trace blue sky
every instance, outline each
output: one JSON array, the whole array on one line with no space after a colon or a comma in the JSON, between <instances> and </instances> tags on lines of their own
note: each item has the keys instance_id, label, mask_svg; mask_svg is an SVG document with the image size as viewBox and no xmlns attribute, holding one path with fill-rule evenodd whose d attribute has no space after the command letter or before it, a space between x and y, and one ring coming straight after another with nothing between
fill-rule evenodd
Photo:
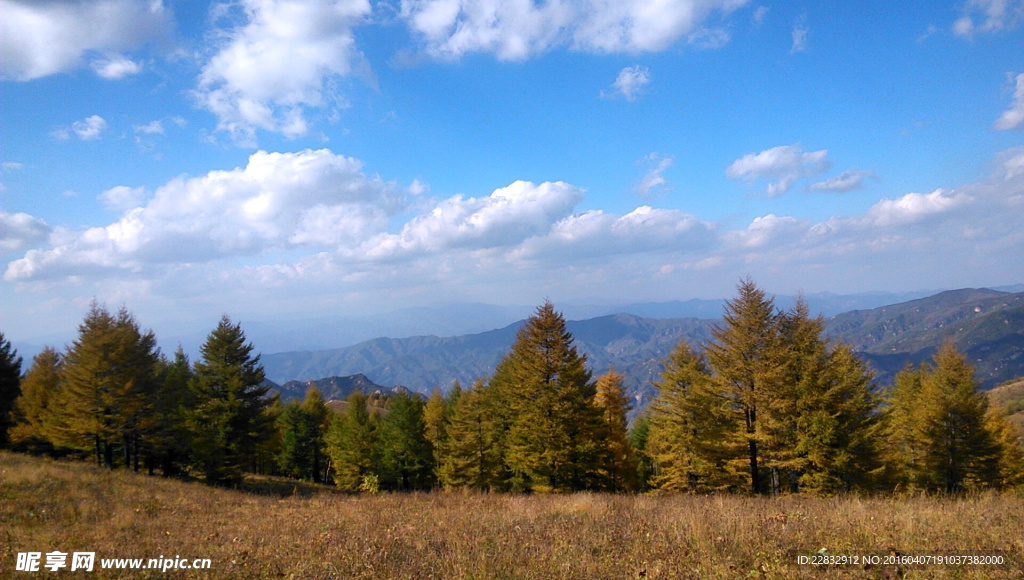
<instances>
[{"instance_id":1,"label":"blue sky","mask_svg":"<svg viewBox=\"0 0 1024 580\"><path fill-rule=\"evenodd\" d=\"M495 2L491 0L247 0L205 3L170 0L0 1L0 294L0 331L21 342L73 331L91 300L128 308L153 329L213 324L223 312L242 320L359 315L413 306L468 302L499 304L617 303L727 297L745 275L774 293L902 291L1015 284L1024 281L1024 6L1021 0L933 2L761 2L738 0Z\"/></svg>"}]
</instances>

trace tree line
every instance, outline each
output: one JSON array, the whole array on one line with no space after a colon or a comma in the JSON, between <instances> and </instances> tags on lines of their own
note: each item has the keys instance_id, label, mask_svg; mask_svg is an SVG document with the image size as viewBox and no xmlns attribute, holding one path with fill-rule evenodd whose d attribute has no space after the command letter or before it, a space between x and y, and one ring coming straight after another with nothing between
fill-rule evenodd
<instances>
[{"instance_id":1,"label":"tree line","mask_svg":"<svg viewBox=\"0 0 1024 580\"><path fill-rule=\"evenodd\" d=\"M268 473L333 484L349 492L446 488L523 492L626 491L728 492L762 494L916 490L950 492L1024 485L1021 436L998 409L990 409L965 358L947 343L929 363L900 372L892 389L880 391L866 365L848 346L823 339L824 320L811 317L805 301L784 312L749 279L741 282L709 344L692 345L683 340L664 361L656 398L629 429L625 418L633 403L623 388L623 375L611 370L595 378L577 348L561 314L547 301L526 322L493 373L464 388L457 383L447 393L379 395L355 392L342 404L325 402L314 386L302 402L283 403L270 392L259 358L239 326L225 316L200 348L201 359L192 363L180 348L170 359L158 350L152 331L143 331L125 308L114 315L95 303L80 326L78 337L62 352L45 348L22 377L20 359L0 334L0 445L34 453L92 457L97 464L173 475L188 471L216 484L238 484L246 473Z\"/></svg>"}]
</instances>

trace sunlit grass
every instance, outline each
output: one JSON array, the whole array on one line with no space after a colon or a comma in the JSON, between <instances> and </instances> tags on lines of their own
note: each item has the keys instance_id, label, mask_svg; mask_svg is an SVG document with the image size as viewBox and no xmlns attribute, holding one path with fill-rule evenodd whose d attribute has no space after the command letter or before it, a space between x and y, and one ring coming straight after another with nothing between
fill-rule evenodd
<instances>
[{"instance_id":1,"label":"sunlit grass","mask_svg":"<svg viewBox=\"0 0 1024 580\"><path fill-rule=\"evenodd\" d=\"M959 499L935 497L822 499L798 496L776 498L580 494L556 496L455 493L344 495L326 486L299 485L286 480L258 479L245 491L210 488L202 484L105 470L81 463L59 462L0 453L0 577L44 577L47 573L13 573L16 553L30 551L96 551L98 557L164 557L211 558L212 571L188 577L271 578L773 578L886 577L1024 577L1024 569L973 569L817 568L797 565L797 557L826 548L831 554L933 552L940 550L999 550L1024 563L1024 498L994 493ZM80 574L89 578L117 577L113 571ZM121 577L147 577L147 571L134 571ZM174 577L154 570L148 577Z\"/></svg>"}]
</instances>

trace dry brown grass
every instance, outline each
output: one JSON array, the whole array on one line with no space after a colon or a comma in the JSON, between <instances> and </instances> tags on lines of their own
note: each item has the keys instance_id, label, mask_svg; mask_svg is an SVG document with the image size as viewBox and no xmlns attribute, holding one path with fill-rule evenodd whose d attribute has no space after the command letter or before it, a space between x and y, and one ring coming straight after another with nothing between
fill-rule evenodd
<instances>
[{"instance_id":1,"label":"dry brown grass","mask_svg":"<svg viewBox=\"0 0 1024 580\"><path fill-rule=\"evenodd\" d=\"M350 496L322 487L263 479L251 487L264 493L209 488L200 484L104 470L79 463L58 462L0 453L0 577L45 577L47 573L13 573L16 553L28 551L96 551L97 558L177 556L212 559L212 571L188 577L238 578L761 578L911 577L1024 578L1024 499L1018 496L989 494L968 498L867 498L634 496L590 494L556 496L494 495L450 493ZM959 569L871 567L821 568L797 565L797 556L809 554L826 547L832 554L910 552L933 553L938 550L1000 550L1017 562L1016 567ZM185 577L184 573L135 571L120 577ZM118 572L63 572L87 578L118 577Z\"/></svg>"}]
</instances>

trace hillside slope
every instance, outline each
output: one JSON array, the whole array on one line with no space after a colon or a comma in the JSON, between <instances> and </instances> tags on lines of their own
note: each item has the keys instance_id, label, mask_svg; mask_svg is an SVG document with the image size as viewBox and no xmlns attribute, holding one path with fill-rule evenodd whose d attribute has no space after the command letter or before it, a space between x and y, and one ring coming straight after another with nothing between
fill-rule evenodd
<instances>
[{"instance_id":1,"label":"hillside slope","mask_svg":"<svg viewBox=\"0 0 1024 580\"><path fill-rule=\"evenodd\" d=\"M977 367L979 380L985 389L1024 373L1024 293L1014 294L987 289L951 291L895 305L841 314L827 319L826 336L850 343L877 370L879 383L886 384L903 366L927 360L943 340L952 340ZM278 382L294 379L303 380L362 373L373 382L384 385L404 385L418 392L427 392L436 386L446 389L456 380L468 385L478 378L489 376L510 347L522 321L499 329L483 333L451 337L425 336L401 339L380 338L341 349L271 354L262 357L269 378ZM589 367L599 374L612 367L626 375L626 387L638 400L653 395L652 381L661 372L661 361L682 338L699 345L708 341L715 321L692 318L660 319L644 318L630 314L618 314L566 323L580 350L588 356Z\"/></svg>"}]
</instances>

